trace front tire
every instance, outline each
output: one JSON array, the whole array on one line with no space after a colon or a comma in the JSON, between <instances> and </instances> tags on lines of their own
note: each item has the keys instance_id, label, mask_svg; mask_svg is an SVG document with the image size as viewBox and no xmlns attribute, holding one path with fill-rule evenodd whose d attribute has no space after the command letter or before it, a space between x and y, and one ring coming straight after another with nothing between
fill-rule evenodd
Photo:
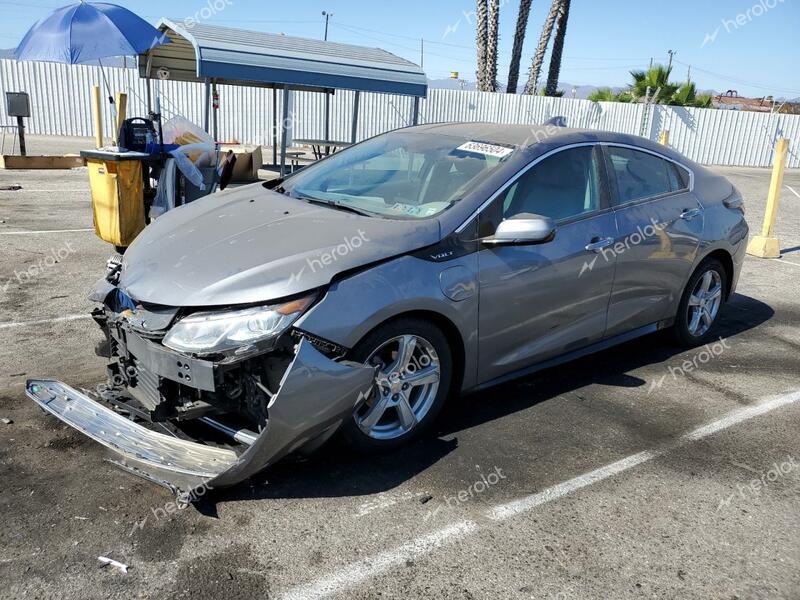
<instances>
[{"instance_id":1,"label":"front tire","mask_svg":"<svg viewBox=\"0 0 800 600\"><path fill-rule=\"evenodd\" d=\"M712 258L703 261L694 272L687 285L682 296L673 330L673 336L680 345L690 347L701 345L707 342L711 337L721 309L727 297L729 283L727 279L727 273L721 262Z\"/></svg>"},{"instance_id":2,"label":"front tire","mask_svg":"<svg viewBox=\"0 0 800 600\"><path fill-rule=\"evenodd\" d=\"M365 454L392 450L425 433L432 425L442 408L450 391L453 374L452 353L446 336L434 325L421 319L403 318L378 327L356 346L349 357L354 361L378 366L378 373L371 393L355 410L351 418L343 425L342 434L351 446Z\"/></svg>"}]
</instances>

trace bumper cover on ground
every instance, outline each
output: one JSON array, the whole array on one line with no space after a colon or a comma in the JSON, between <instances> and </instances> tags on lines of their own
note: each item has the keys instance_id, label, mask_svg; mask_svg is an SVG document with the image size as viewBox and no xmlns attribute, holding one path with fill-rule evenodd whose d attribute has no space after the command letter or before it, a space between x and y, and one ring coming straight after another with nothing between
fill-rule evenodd
<instances>
[{"instance_id":1,"label":"bumper cover on ground","mask_svg":"<svg viewBox=\"0 0 800 600\"><path fill-rule=\"evenodd\" d=\"M374 380L374 369L357 363L334 362L319 352L306 340L300 340L294 359L284 375L278 391L269 402L267 424L254 443L241 456L231 450L188 441L147 429L93 400L84 394L60 382L51 380L28 380L25 393L45 410L113 451L113 463L131 472L167 487L176 493L190 493L200 487L210 489L231 486L248 478L292 451L301 447L349 417L360 398L367 394Z\"/></svg>"}]
</instances>

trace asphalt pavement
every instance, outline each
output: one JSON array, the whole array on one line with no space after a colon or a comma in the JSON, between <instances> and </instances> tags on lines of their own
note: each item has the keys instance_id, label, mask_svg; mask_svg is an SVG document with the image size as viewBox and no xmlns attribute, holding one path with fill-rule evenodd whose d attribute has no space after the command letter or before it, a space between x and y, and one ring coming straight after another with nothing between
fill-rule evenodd
<instances>
[{"instance_id":1,"label":"asphalt pavement","mask_svg":"<svg viewBox=\"0 0 800 600\"><path fill-rule=\"evenodd\" d=\"M15 191L0 190L0 419L0 463L0 597L149 598L664 598L800 598L800 195L800 171L786 172L777 231L785 253L779 261L747 257L737 292L722 314L715 345L682 352L658 334L453 402L440 418L435 434L394 455L358 458L336 444L308 459L289 458L251 482L207 497L195 507L177 511L170 493L107 465L101 447L36 408L23 394L27 377L50 377L92 389L104 379L104 361L93 354L101 332L88 317L87 288L102 276L111 248L93 234L86 171L0 171L0 187L22 185ZM770 171L719 167L744 194L751 230L760 229ZM128 572L99 564L98 555L129 565Z\"/></svg>"}]
</instances>

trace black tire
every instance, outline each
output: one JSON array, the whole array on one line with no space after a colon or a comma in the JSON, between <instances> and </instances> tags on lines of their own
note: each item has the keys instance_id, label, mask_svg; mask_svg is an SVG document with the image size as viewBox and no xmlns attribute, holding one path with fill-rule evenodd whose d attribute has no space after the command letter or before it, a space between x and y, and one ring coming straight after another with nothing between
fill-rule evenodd
<instances>
[{"instance_id":1,"label":"black tire","mask_svg":"<svg viewBox=\"0 0 800 600\"><path fill-rule=\"evenodd\" d=\"M357 362L366 362L371 355L388 341L399 336L412 335L423 339L430 343L438 358L440 370L439 385L432 403L426 413L413 428L399 436L391 439L376 439L366 434L358 425L355 419L358 409L342 426L341 433L347 443L358 452L369 454L393 450L426 433L433 424L444 405L450 392L453 376L453 365L452 352L447 338L439 328L425 320L413 318L402 318L380 326L367 335L349 354L348 358Z\"/></svg>"},{"instance_id":2,"label":"black tire","mask_svg":"<svg viewBox=\"0 0 800 600\"><path fill-rule=\"evenodd\" d=\"M672 332L672 336L675 342L684 347L694 347L705 344L712 338L722 309L727 298L730 283L725 268L719 260L712 258L708 258L701 262L689 280L682 295ZM699 335L694 335L690 329L689 301L699 281L710 271L716 272L719 277L722 288L720 305L708 330Z\"/></svg>"}]
</instances>

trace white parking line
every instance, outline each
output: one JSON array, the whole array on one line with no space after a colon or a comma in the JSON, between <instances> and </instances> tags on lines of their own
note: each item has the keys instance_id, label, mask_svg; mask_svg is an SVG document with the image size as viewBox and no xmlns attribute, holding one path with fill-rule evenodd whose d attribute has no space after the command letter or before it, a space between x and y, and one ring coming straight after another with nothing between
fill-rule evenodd
<instances>
[{"instance_id":1,"label":"white parking line","mask_svg":"<svg viewBox=\"0 0 800 600\"><path fill-rule=\"evenodd\" d=\"M417 538L397 548L383 552L367 560L353 563L335 573L304 586L297 587L283 596L284 600L303 600L309 598L321 598L345 589L381 573L392 567L429 553L448 542L461 538L475 531L479 527L474 521L461 521L445 528Z\"/></svg>"},{"instance_id":2,"label":"white parking line","mask_svg":"<svg viewBox=\"0 0 800 600\"><path fill-rule=\"evenodd\" d=\"M734 412L725 417L698 428L671 443L656 449L643 451L523 498L495 506L486 511L485 516L492 521L500 521L515 516L654 459L680 447L787 405L800 401L800 389ZM292 589L281 597L285 600L302 600L325 597L357 585L407 561L427 554L446 544L455 542L479 529L479 525L473 521L465 520L417 538L400 546L364 560L352 563L326 576Z\"/></svg>"},{"instance_id":3,"label":"white parking line","mask_svg":"<svg viewBox=\"0 0 800 600\"><path fill-rule=\"evenodd\" d=\"M27 188L23 186L21 189L16 190L0 189L0 192L7 192L11 194L19 195L23 192L48 193L75 192L87 192L91 191L87 188L73 189L66 188L52 189L35 189Z\"/></svg>"},{"instance_id":4,"label":"white parking line","mask_svg":"<svg viewBox=\"0 0 800 600\"><path fill-rule=\"evenodd\" d=\"M778 262L791 265L796 267L800 267L800 263L794 263L794 262L782 259L774 259Z\"/></svg>"},{"instance_id":5,"label":"white parking line","mask_svg":"<svg viewBox=\"0 0 800 600\"><path fill-rule=\"evenodd\" d=\"M800 198L800 193L799 193L789 185L785 185L786 188L790 190L793 194L799 198Z\"/></svg>"},{"instance_id":6,"label":"white parking line","mask_svg":"<svg viewBox=\"0 0 800 600\"><path fill-rule=\"evenodd\" d=\"M800 400L800 390L761 404L743 409L682 436L674 442L653 450L647 450L620 460L527 497L494 507L487 513L489 518L495 520L503 520L559 498L582 488L630 469L658 457L684 445L780 407Z\"/></svg>"},{"instance_id":7,"label":"white parking line","mask_svg":"<svg viewBox=\"0 0 800 600\"><path fill-rule=\"evenodd\" d=\"M585 474L546 489L541 492L504 504L493 507L488 511L487 516L493 520L504 520L530 510L536 507L560 498L575 491L623 472L659 456L662 452L648 450L625 458Z\"/></svg>"},{"instance_id":8,"label":"white parking line","mask_svg":"<svg viewBox=\"0 0 800 600\"><path fill-rule=\"evenodd\" d=\"M51 230L23 231L4 231L0 232L0 235L19 235L36 234L59 233L82 232L92 232L95 230L92 228L88 228L84 229L73 229Z\"/></svg>"},{"instance_id":9,"label":"white parking line","mask_svg":"<svg viewBox=\"0 0 800 600\"><path fill-rule=\"evenodd\" d=\"M24 322L20 322L0 323L0 330L47 324L52 323L67 322L91 318L91 315L87 314L77 314L79 315L74 315Z\"/></svg>"}]
</instances>

